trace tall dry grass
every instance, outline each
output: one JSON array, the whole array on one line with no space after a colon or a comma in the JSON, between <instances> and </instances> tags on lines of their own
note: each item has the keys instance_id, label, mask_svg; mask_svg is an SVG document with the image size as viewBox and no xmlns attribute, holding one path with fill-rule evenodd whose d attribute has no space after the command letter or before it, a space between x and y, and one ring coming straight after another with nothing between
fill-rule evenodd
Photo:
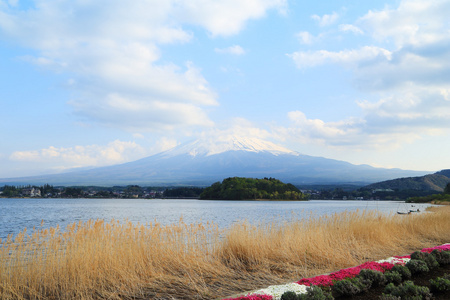
<instances>
[{"instance_id":1,"label":"tall dry grass","mask_svg":"<svg viewBox=\"0 0 450 300\"><path fill-rule=\"evenodd\" d=\"M406 216L394 215L388 216L372 212L347 212L322 217L290 218L285 222L264 222L256 226L243 222L225 230L219 230L215 224L185 224L181 219L178 224L163 226L157 223L134 225L129 222L112 221L108 223L100 220L72 224L63 231L59 229L24 231L14 238L10 237L0 245L0 299L213 299L248 290L291 281L359 264L363 262L411 252L421 248L450 242L450 206L435 208L432 212Z\"/></svg>"}]
</instances>

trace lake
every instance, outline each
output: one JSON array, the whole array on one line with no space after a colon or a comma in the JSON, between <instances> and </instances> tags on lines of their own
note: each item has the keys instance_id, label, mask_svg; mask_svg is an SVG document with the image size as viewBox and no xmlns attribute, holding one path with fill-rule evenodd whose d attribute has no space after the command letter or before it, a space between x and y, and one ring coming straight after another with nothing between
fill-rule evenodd
<instances>
[{"instance_id":1,"label":"lake","mask_svg":"<svg viewBox=\"0 0 450 300\"><path fill-rule=\"evenodd\" d=\"M212 221L221 228L228 227L237 221L248 220L251 224L266 220L283 219L289 218L294 214L300 217L308 216L312 213L318 215L330 214L336 212L360 210L375 210L385 213L395 213L399 210L404 211L410 208L402 202L390 201L337 201L325 200L303 201L220 201L165 199L40 199L16 199L0 198L0 238L4 239L10 234L17 234L25 228L32 229L33 227L40 228L42 219L44 223L43 228L54 227L58 224L63 229L69 224L80 221L86 221L90 219L103 219L108 222L113 219L121 221L128 220L134 223L141 223L158 222L164 225L178 222L182 216L185 223L191 223ZM415 205L422 211L429 205Z\"/></svg>"}]
</instances>

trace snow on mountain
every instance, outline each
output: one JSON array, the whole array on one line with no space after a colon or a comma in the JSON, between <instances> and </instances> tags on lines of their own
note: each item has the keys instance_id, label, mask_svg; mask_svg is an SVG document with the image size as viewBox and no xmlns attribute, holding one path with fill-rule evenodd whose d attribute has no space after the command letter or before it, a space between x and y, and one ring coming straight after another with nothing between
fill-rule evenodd
<instances>
[{"instance_id":1,"label":"snow on mountain","mask_svg":"<svg viewBox=\"0 0 450 300\"><path fill-rule=\"evenodd\" d=\"M228 177L249 177L254 178L273 177L292 184L371 183L402 177L421 176L427 174L423 172L375 168L365 165L353 165L347 162L301 154L270 142L250 137L228 136L203 139L180 145L170 150L134 161L122 164L58 174L0 180L0 184L24 185L29 184L76 185L100 185L100 186L137 184L146 186L151 185L208 185Z\"/></svg>"},{"instance_id":2,"label":"snow on mountain","mask_svg":"<svg viewBox=\"0 0 450 300\"><path fill-rule=\"evenodd\" d=\"M288 154L297 156L300 155L299 153L280 146L268 141L250 137L226 136L227 137L222 137L203 139L190 142L176 147L161 153L161 157L167 158L185 154L187 154L193 157L200 156L209 156L222 153L229 151L244 151L257 153L262 152L267 152L277 156L281 154Z\"/></svg>"}]
</instances>

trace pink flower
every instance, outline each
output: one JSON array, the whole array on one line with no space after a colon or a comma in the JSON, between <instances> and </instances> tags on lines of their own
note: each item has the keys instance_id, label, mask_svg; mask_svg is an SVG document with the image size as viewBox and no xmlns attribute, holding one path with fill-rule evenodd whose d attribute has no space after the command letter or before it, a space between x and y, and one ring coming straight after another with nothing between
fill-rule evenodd
<instances>
[{"instance_id":1,"label":"pink flower","mask_svg":"<svg viewBox=\"0 0 450 300\"><path fill-rule=\"evenodd\" d=\"M434 250L437 249L435 250L444 251L450 251L450 244L445 244L443 245L430 248L425 248L420 251L422 252L426 252L430 253Z\"/></svg>"},{"instance_id":2,"label":"pink flower","mask_svg":"<svg viewBox=\"0 0 450 300\"><path fill-rule=\"evenodd\" d=\"M302 279L296 283L309 286L313 285L326 286L333 286L333 281L337 281L349 278L354 278L359 274L362 269L369 269L377 271L384 272L391 269L395 265L387 262L382 263L372 262L367 262L359 266L340 270L329 275L322 275L310 278Z\"/></svg>"},{"instance_id":3,"label":"pink flower","mask_svg":"<svg viewBox=\"0 0 450 300\"><path fill-rule=\"evenodd\" d=\"M273 300L273 296L269 295L262 295L255 294L251 295L243 296L235 298L231 298L223 299L224 300Z\"/></svg>"},{"instance_id":4,"label":"pink flower","mask_svg":"<svg viewBox=\"0 0 450 300\"><path fill-rule=\"evenodd\" d=\"M393 257L401 259L406 258L411 258L411 256L409 255L406 255L402 256L393 256Z\"/></svg>"},{"instance_id":5,"label":"pink flower","mask_svg":"<svg viewBox=\"0 0 450 300\"><path fill-rule=\"evenodd\" d=\"M325 286L329 286L333 285L332 278L328 275L322 275L318 276L310 278L306 278L302 279L296 283L308 286L314 285Z\"/></svg>"}]
</instances>

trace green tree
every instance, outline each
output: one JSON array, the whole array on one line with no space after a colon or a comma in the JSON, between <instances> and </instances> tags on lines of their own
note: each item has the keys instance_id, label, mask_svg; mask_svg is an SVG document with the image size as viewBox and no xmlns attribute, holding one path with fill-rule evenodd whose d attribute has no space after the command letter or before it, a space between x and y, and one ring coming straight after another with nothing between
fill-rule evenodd
<instances>
[{"instance_id":1,"label":"green tree","mask_svg":"<svg viewBox=\"0 0 450 300\"><path fill-rule=\"evenodd\" d=\"M143 194L143 190L140 186L136 185L130 185L128 186L127 186L124 192L127 197L134 197L136 196L141 197Z\"/></svg>"},{"instance_id":2,"label":"green tree","mask_svg":"<svg viewBox=\"0 0 450 300\"><path fill-rule=\"evenodd\" d=\"M448 183L445 188L444 190L444 194L450 194L450 183Z\"/></svg>"},{"instance_id":3,"label":"green tree","mask_svg":"<svg viewBox=\"0 0 450 300\"><path fill-rule=\"evenodd\" d=\"M44 198L47 195L54 195L57 191L52 185L46 184L45 185L40 187L41 193Z\"/></svg>"},{"instance_id":4,"label":"green tree","mask_svg":"<svg viewBox=\"0 0 450 300\"><path fill-rule=\"evenodd\" d=\"M3 188L2 198L3 197L16 197L18 196L20 191L19 190L17 187L13 186L5 185Z\"/></svg>"},{"instance_id":5,"label":"green tree","mask_svg":"<svg viewBox=\"0 0 450 300\"><path fill-rule=\"evenodd\" d=\"M167 198L172 197L198 197L202 193L204 189L203 188L195 187L179 187L177 188L168 188L164 191L163 196Z\"/></svg>"},{"instance_id":6,"label":"green tree","mask_svg":"<svg viewBox=\"0 0 450 300\"><path fill-rule=\"evenodd\" d=\"M62 194L64 197L71 198L78 198L83 196L83 193L81 188L70 187L66 187Z\"/></svg>"}]
</instances>

